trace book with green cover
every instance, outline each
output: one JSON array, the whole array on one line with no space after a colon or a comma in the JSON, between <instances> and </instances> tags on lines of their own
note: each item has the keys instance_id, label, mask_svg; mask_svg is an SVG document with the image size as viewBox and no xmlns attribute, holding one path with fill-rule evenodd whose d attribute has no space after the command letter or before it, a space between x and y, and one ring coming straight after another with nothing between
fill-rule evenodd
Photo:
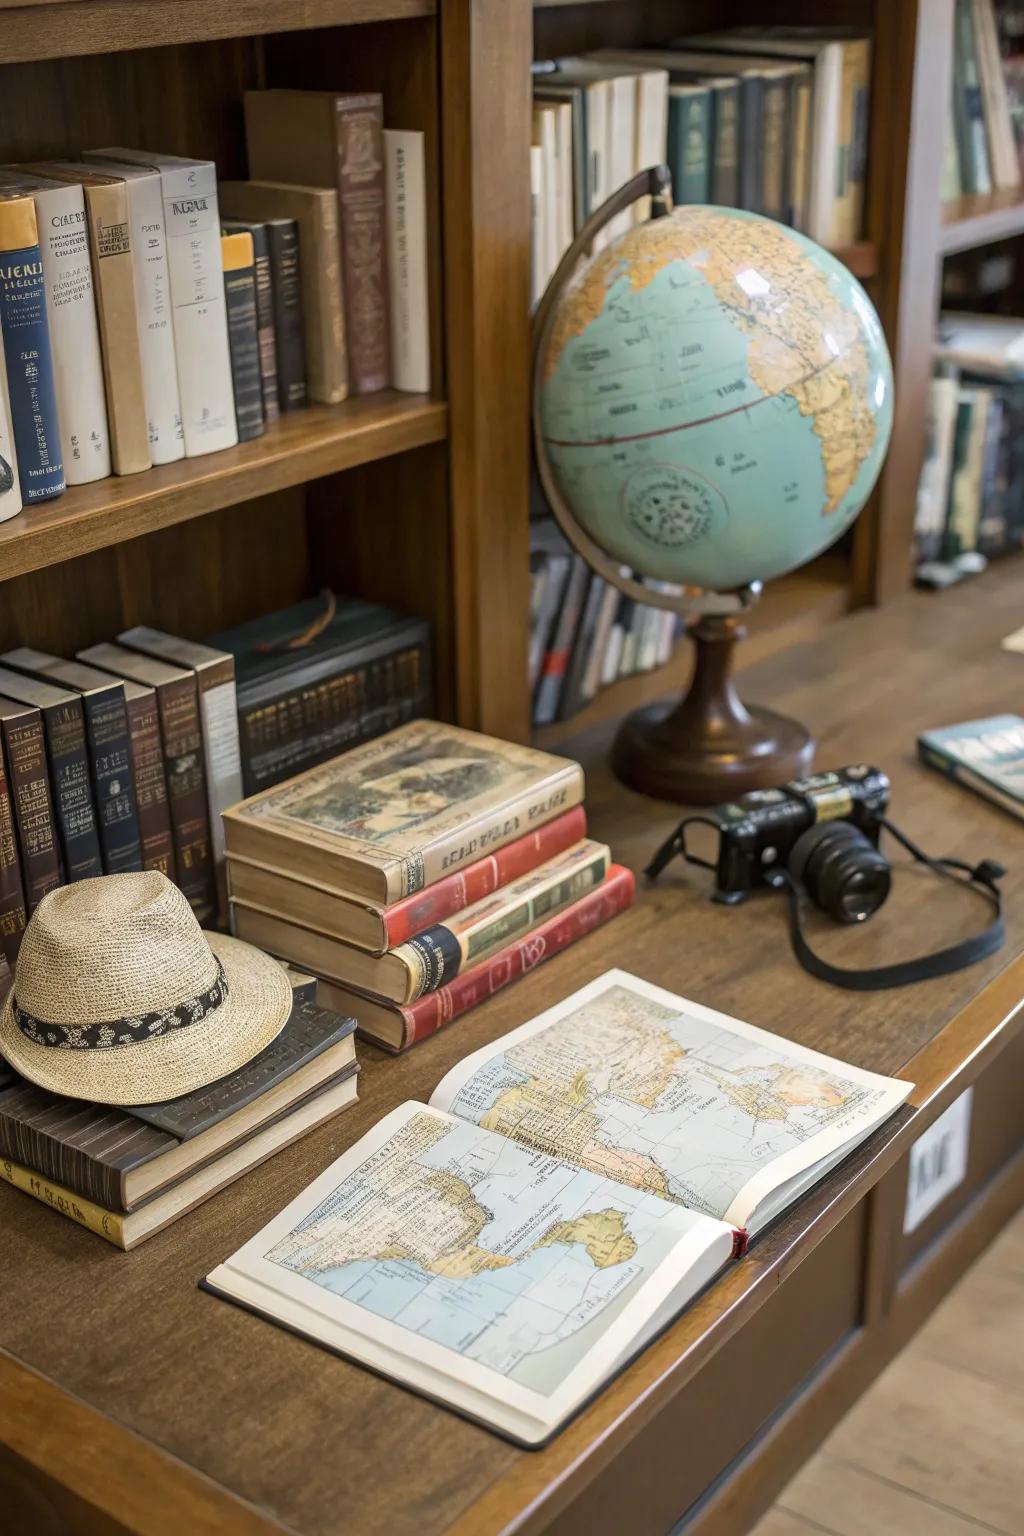
<instances>
[{"instance_id":1,"label":"book with green cover","mask_svg":"<svg viewBox=\"0 0 1024 1536\"><path fill-rule=\"evenodd\" d=\"M923 763L1001 807L1019 820L1024 820L1024 718L1013 713L961 723L922 733L918 738L918 753Z\"/></svg>"},{"instance_id":2,"label":"book with green cover","mask_svg":"<svg viewBox=\"0 0 1024 1536\"><path fill-rule=\"evenodd\" d=\"M669 84L668 161L672 176L673 201L677 204L707 204L711 199L711 137L712 131L711 92L707 84Z\"/></svg>"}]
</instances>

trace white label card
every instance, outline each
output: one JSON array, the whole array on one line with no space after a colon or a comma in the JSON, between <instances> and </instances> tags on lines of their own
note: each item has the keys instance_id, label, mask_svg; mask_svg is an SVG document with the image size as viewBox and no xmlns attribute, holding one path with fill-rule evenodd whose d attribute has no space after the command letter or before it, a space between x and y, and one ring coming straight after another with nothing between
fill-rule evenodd
<instances>
[{"instance_id":1,"label":"white label card","mask_svg":"<svg viewBox=\"0 0 1024 1536\"><path fill-rule=\"evenodd\" d=\"M965 1177L968 1157L973 1091L972 1085L911 1145L909 1157L909 1174L903 1228L905 1234L913 1233L941 1202L958 1187Z\"/></svg>"}]
</instances>

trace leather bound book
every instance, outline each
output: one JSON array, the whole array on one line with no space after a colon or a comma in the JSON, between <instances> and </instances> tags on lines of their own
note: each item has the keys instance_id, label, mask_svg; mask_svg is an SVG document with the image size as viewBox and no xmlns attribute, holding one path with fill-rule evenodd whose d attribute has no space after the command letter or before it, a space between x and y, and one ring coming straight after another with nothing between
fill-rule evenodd
<instances>
[{"instance_id":1,"label":"leather bound book","mask_svg":"<svg viewBox=\"0 0 1024 1536\"><path fill-rule=\"evenodd\" d=\"M79 659L113 674L155 688L168 790L168 798L175 853L176 882L186 896L201 923L208 924L216 915L216 899L196 675L111 644L99 644L78 653Z\"/></svg>"},{"instance_id":2,"label":"leather bound book","mask_svg":"<svg viewBox=\"0 0 1024 1536\"><path fill-rule=\"evenodd\" d=\"M105 873L142 870L143 863L134 785L130 735L124 683L89 668L24 646L0 656L1 664L81 695L93 792Z\"/></svg>"},{"instance_id":3,"label":"leather bound book","mask_svg":"<svg viewBox=\"0 0 1024 1536\"><path fill-rule=\"evenodd\" d=\"M38 708L42 713L52 796L65 876L67 882L96 877L103 873L99 836L91 786L83 707L80 695L0 666L0 690L8 697Z\"/></svg>"},{"instance_id":4,"label":"leather bound book","mask_svg":"<svg viewBox=\"0 0 1024 1536\"><path fill-rule=\"evenodd\" d=\"M59 845L50 790L42 716L38 708L0 696L0 729L17 834L27 911L29 916L45 895L63 882Z\"/></svg>"},{"instance_id":5,"label":"leather bound book","mask_svg":"<svg viewBox=\"0 0 1024 1536\"><path fill-rule=\"evenodd\" d=\"M250 232L244 231L222 235L221 243L224 272L225 298L236 419L239 441L245 441L263 435L264 427L256 298L256 282L253 241Z\"/></svg>"},{"instance_id":6,"label":"leather bound book","mask_svg":"<svg viewBox=\"0 0 1024 1536\"><path fill-rule=\"evenodd\" d=\"M167 779L160 729L156 690L131 679L124 679L125 700L132 754L133 780L141 840L143 868L159 870L172 880L176 880L176 868Z\"/></svg>"},{"instance_id":7,"label":"leather bound book","mask_svg":"<svg viewBox=\"0 0 1024 1536\"><path fill-rule=\"evenodd\" d=\"M12 803L2 755L0 751L0 959L12 968L16 960L26 922L25 903ZM0 999L6 993L5 979L0 969Z\"/></svg>"},{"instance_id":8,"label":"leather bound book","mask_svg":"<svg viewBox=\"0 0 1024 1536\"><path fill-rule=\"evenodd\" d=\"M301 271L298 225L294 219L273 219L265 221L269 245L277 363L278 400L281 412L304 408L308 402Z\"/></svg>"},{"instance_id":9,"label":"leather bound book","mask_svg":"<svg viewBox=\"0 0 1024 1536\"><path fill-rule=\"evenodd\" d=\"M226 218L221 220L224 232L248 231L253 240L257 319L257 332L260 362L262 404L265 426L278 420L280 415L277 380L276 341L273 306L273 290L268 237L265 223ZM227 185L238 185L220 182L218 188L220 194Z\"/></svg>"}]
</instances>

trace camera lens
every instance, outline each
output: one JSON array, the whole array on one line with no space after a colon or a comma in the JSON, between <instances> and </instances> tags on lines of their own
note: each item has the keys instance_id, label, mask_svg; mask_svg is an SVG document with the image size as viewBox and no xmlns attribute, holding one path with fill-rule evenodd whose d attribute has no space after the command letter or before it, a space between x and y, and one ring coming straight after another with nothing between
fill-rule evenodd
<instances>
[{"instance_id":1,"label":"camera lens","mask_svg":"<svg viewBox=\"0 0 1024 1536\"><path fill-rule=\"evenodd\" d=\"M890 891L891 874L888 862L862 831L848 822L835 821L816 824L801 835L791 850L789 861L790 872L822 910L836 921L851 923L864 921L883 904Z\"/></svg>"}]
</instances>

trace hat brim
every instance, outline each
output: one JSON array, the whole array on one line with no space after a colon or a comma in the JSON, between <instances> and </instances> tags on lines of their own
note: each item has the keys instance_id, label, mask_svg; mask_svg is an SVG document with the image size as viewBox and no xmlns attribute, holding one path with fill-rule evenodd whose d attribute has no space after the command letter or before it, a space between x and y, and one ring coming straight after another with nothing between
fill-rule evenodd
<instances>
[{"instance_id":1,"label":"hat brim","mask_svg":"<svg viewBox=\"0 0 1024 1536\"><path fill-rule=\"evenodd\" d=\"M287 975L278 961L240 940L212 932L205 935L228 978L228 999L203 1021L136 1044L91 1049L71 1049L37 1044L24 1036L12 1013L17 985L10 989L0 1014L0 1053L24 1078L53 1093L105 1104L132 1106L160 1102L197 1090L241 1068L276 1038L290 1016L293 992Z\"/></svg>"}]
</instances>

